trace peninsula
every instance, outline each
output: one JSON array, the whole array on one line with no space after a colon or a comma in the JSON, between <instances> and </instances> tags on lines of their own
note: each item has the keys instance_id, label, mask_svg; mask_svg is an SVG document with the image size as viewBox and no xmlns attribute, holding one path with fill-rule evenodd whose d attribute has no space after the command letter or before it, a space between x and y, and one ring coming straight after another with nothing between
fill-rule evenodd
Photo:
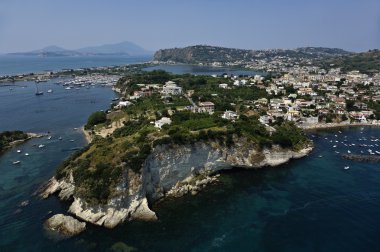
<instances>
[{"instance_id":1,"label":"peninsula","mask_svg":"<svg viewBox=\"0 0 380 252\"><path fill-rule=\"evenodd\" d=\"M29 139L35 135L31 134L27 134L21 131L5 131L0 133L0 154L4 151L12 147L13 146L23 142Z\"/></svg>"},{"instance_id":2,"label":"peninsula","mask_svg":"<svg viewBox=\"0 0 380 252\"><path fill-rule=\"evenodd\" d=\"M92 137L91 143L84 149L76 153L62 164L43 192L43 198L55 193L63 200L72 201L69 212L80 219L94 224L111 228L125 221L136 219L153 220L158 218L150 208L155 202L166 197L178 197L188 193L196 194L208 184L216 182L219 171L236 167L249 169L280 165L292 159L306 156L312 149L312 143L293 122L284 121L269 125L262 124L259 120L259 114L246 108L243 104L244 99L258 99L262 96L266 96L266 92L249 86L253 93L244 88L238 88L227 91L219 87L219 83L227 81L224 77L181 75L173 75L160 70L122 77L115 86L121 93L121 100L106 112L96 112L90 116L85 128ZM208 100L206 92L217 92L215 103ZM235 112L231 110L234 103L239 109Z\"/></svg>"},{"instance_id":3,"label":"peninsula","mask_svg":"<svg viewBox=\"0 0 380 252\"><path fill-rule=\"evenodd\" d=\"M124 73L113 88L121 95L109 110L96 112L90 116L84 128L91 144L72 156L61 165L42 193L43 198L57 192L60 199L71 201L69 212L81 220L110 228L132 219L156 220L158 216L150 209L154 203L167 197L177 197L190 193L195 195L210 183L216 183L219 171L237 167L249 169L280 165L294 158L301 158L312 150L313 144L304 134L303 129L359 125L378 125L380 116L380 73L373 70L372 63L363 70L350 70L339 64L324 68L317 63L328 54L329 60L345 61L346 57L364 57L333 49L327 50L309 48L292 57L273 57L259 62L267 74L251 76L222 74L210 76L178 75L159 70L149 72L141 71ZM318 51L317 55L305 57L305 51ZM162 59L164 53L159 51L155 54L156 59ZM377 50L367 55L378 55ZM168 57L166 63L172 64Z\"/></svg>"}]
</instances>

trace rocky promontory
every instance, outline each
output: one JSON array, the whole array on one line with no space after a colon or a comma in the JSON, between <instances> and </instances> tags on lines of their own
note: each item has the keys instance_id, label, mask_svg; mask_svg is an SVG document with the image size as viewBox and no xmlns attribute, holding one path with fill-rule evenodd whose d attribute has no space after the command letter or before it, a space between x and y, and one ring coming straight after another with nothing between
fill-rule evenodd
<instances>
[{"instance_id":1,"label":"rocky promontory","mask_svg":"<svg viewBox=\"0 0 380 252\"><path fill-rule=\"evenodd\" d=\"M215 183L218 177L213 175L220 171L237 167L249 169L255 169L270 166L277 166L287 162L291 159L300 158L306 155L313 149L310 145L298 151L293 150L274 145L270 148L258 149L256 145L245 138L234 139L235 144L228 147L216 141L200 142L189 144L171 144L157 145L144 161L140 172L135 172L130 169L126 169L113 194L105 203L93 203L89 202L77 192L82 189L77 186L72 172L67 176L58 180L52 177L41 196L45 197L56 192L62 200L72 199L73 201L68 211L80 219L96 225L112 228L123 222L136 219L149 221L158 219L156 214L150 209L150 205L163 198L172 196L177 197L190 193L194 195L211 183Z\"/></svg>"}]
</instances>

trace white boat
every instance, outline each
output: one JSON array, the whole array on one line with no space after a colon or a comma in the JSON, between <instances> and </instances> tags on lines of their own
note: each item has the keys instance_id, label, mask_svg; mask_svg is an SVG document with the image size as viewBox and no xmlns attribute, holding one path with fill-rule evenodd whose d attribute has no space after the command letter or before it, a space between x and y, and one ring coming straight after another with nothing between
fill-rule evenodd
<instances>
[{"instance_id":1,"label":"white boat","mask_svg":"<svg viewBox=\"0 0 380 252\"><path fill-rule=\"evenodd\" d=\"M71 139L70 142L74 142L76 140Z\"/></svg>"},{"instance_id":2,"label":"white boat","mask_svg":"<svg viewBox=\"0 0 380 252\"><path fill-rule=\"evenodd\" d=\"M67 87L64 89L69 90L71 89L71 87Z\"/></svg>"},{"instance_id":3,"label":"white boat","mask_svg":"<svg viewBox=\"0 0 380 252\"><path fill-rule=\"evenodd\" d=\"M41 144L37 147L40 148L44 148L46 146L42 144Z\"/></svg>"},{"instance_id":4,"label":"white boat","mask_svg":"<svg viewBox=\"0 0 380 252\"><path fill-rule=\"evenodd\" d=\"M21 150L17 150L17 153L21 153Z\"/></svg>"},{"instance_id":5,"label":"white boat","mask_svg":"<svg viewBox=\"0 0 380 252\"><path fill-rule=\"evenodd\" d=\"M48 136L47 140L48 139L49 141L52 137L53 136Z\"/></svg>"},{"instance_id":6,"label":"white boat","mask_svg":"<svg viewBox=\"0 0 380 252\"><path fill-rule=\"evenodd\" d=\"M344 169L346 170L350 168L349 166L345 166Z\"/></svg>"},{"instance_id":7,"label":"white boat","mask_svg":"<svg viewBox=\"0 0 380 252\"><path fill-rule=\"evenodd\" d=\"M38 95L43 95L44 93L38 89L38 85L36 83L36 90L35 95L40 96Z\"/></svg>"},{"instance_id":8,"label":"white boat","mask_svg":"<svg viewBox=\"0 0 380 252\"><path fill-rule=\"evenodd\" d=\"M346 152L350 154L352 152L349 150Z\"/></svg>"},{"instance_id":9,"label":"white boat","mask_svg":"<svg viewBox=\"0 0 380 252\"><path fill-rule=\"evenodd\" d=\"M62 140L62 137L57 138L60 140Z\"/></svg>"},{"instance_id":10,"label":"white boat","mask_svg":"<svg viewBox=\"0 0 380 252\"><path fill-rule=\"evenodd\" d=\"M338 145L334 145L333 148L336 148L337 146Z\"/></svg>"},{"instance_id":11,"label":"white boat","mask_svg":"<svg viewBox=\"0 0 380 252\"><path fill-rule=\"evenodd\" d=\"M52 93L53 91L54 90L50 89L46 92L48 93Z\"/></svg>"},{"instance_id":12,"label":"white boat","mask_svg":"<svg viewBox=\"0 0 380 252\"><path fill-rule=\"evenodd\" d=\"M29 156L29 153L25 153L25 156Z\"/></svg>"},{"instance_id":13,"label":"white boat","mask_svg":"<svg viewBox=\"0 0 380 252\"><path fill-rule=\"evenodd\" d=\"M380 155L380 151L375 151L375 153Z\"/></svg>"},{"instance_id":14,"label":"white boat","mask_svg":"<svg viewBox=\"0 0 380 252\"><path fill-rule=\"evenodd\" d=\"M20 164L22 162L20 161L15 161L11 163L15 165L17 164Z\"/></svg>"}]
</instances>

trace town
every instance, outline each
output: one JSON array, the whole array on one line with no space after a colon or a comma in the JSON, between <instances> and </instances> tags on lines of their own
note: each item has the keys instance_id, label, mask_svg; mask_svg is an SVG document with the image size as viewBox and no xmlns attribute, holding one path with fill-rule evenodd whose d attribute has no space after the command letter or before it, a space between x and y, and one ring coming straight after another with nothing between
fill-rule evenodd
<instances>
[{"instance_id":1,"label":"town","mask_svg":"<svg viewBox=\"0 0 380 252\"><path fill-rule=\"evenodd\" d=\"M339 68L333 68L327 71L318 67L305 66L301 67L297 66L290 69L286 73L272 77L268 75L238 76L224 74L220 76L214 76L202 78L214 83L205 87L195 85L191 90L171 80L161 83L138 83L132 93L123 92L124 95L115 107L117 109L128 106L132 106L137 100L159 94L162 100L168 101L174 97L181 97L190 103L186 106L177 106L175 110L186 110L197 113L219 114L222 118L234 121L241 115L258 115L258 121L267 126L275 125L285 121L291 121L300 127L305 129L325 127L333 127L354 124L378 124L380 117L380 73L376 73L371 76L355 71L342 73ZM242 96L234 97L231 103L221 107L222 98L226 95L236 93L240 90L251 94L257 99L245 99L250 98L249 94L244 100ZM155 123L160 127L165 123L170 123L170 119L166 117ZM174 109L169 109L169 114L173 113Z\"/></svg>"}]
</instances>

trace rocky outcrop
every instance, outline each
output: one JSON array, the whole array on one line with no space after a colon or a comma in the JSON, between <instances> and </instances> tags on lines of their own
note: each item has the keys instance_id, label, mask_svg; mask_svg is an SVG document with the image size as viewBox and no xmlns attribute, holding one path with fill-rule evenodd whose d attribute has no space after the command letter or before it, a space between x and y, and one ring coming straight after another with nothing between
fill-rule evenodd
<instances>
[{"instance_id":1,"label":"rocky outcrop","mask_svg":"<svg viewBox=\"0 0 380 252\"><path fill-rule=\"evenodd\" d=\"M70 207L68 211L81 219L99 226L103 226L109 228L113 228L119 224L127 220L137 219L146 221L157 220L157 217L155 213L149 209L147 201L145 197L141 199L134 199L130 200L123 197L112 199L107 205L102 205L92 206L88 204L79 198L76 198Z\"/></svg>"},{"instance_id":2,"label":"rocky outcrop","mask_svg":"<svg viewBox=\"0 0 380 252\"><path fill-rule=\"evenodd\" d=\"M215 142L207 143L201 142L190 145L166 146L157 146L146 160L143 169L143 181L146 194L149 200L154 201L161 198L179 182L185 182L195 177L200 174L212 174L222 170L230 169L237 167L250 169L268 166L276 166L287 162L293 158L300 158L308 154L312 149L312 147L308 147L298 152L288 149L284 149L279 146L274 146L270 149L258 150L256 146L246 139L241 138L235 141L234 145L230 147L222 146Z\"/></svg>"},{"instance_id":3,"label":"rocky outcrop","mask_svg":"<svg viewBox=\"0 0 380 252\"><path fill-rule=\"evenodd\" d=\"M78 234L82 232L86 229L86 224L85 222L81 222L70 216L68 216L61 214L57 214L46 220L45 224L45 228L51 231L56 232L67 237L73 236Z\"/></svg>"},{"instance_id":4,"label":"rocky outcrop","mask_svg":"<svg viewBox=\"0 0 380 252\"><path fill-rule=\"evenodd\" d=\"M54 177L50 179L46 185L42 188L40 196L45 199L49 197L51 195L55 193L59 193L58 196L61 200L70 200L73 196L75 188L73 175L70 173L69 177L61 180L59 181Z\"/></svg>"},{"instance_id":5,"label":"rocky outcrop","mask_svg":"<svg viewBox=\"0 0 380 252\"><path fill-rule=\"evenodd\" d=\"M75 198L68 211L80 219L97 225L112 228L125 221L136 219L149 221L158 219L156 215L149 207L148 202L152 203L166 196L178 197L188 193L196 194L208 184L213 183L217 180L215 175L218 171L238 167L250 169L268 166L276 166L287 162L293 158L300 158L306 155L311 151L313 147L308 147L298 152L276 146L269 149L258 150L254 143L244 138L235 139L233 146L228 147L217 142L198 142L193 144L179 145L164 145L156 146L144 162L140 173L136 173L131 170L127 170L119 186L105 205L92 205L75 195L75 180L72 175L60 181L51 178L45 191L41 196L46 197L53 193L59 192L58 196L62 199Z\"/></svg>"}]
</instances>

